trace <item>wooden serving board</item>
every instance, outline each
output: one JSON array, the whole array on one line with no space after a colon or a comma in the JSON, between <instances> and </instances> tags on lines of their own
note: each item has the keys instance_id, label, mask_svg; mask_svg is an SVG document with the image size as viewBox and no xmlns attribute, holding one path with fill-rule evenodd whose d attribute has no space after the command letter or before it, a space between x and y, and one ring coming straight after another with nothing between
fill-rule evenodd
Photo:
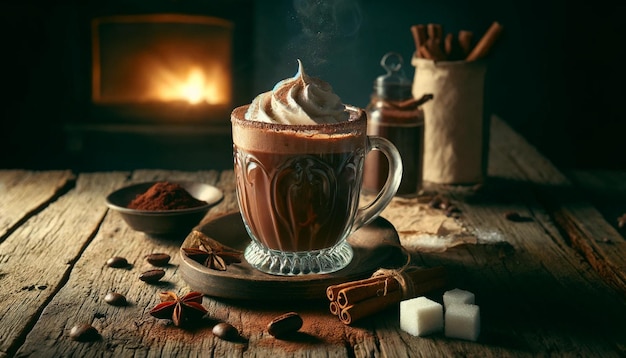
<instances>
[{"instance_id":1,"label":"wooden serving board","mask_svg":"<svg viewBox=\"0 0 626 358\"><path fill-rule=\"evenodd\" d=\"M406 262L406 256L401 247L398 235L393 225L381 216L357 231L347 239L354 251L353 260L345 269L329 274L314 274L291 276L280 276L264 273L252 267L244 258L242 262L229 265L226 271L210 269L186 256L182 249L199 245L194 236L189 235L181 245L180 256L181 261L179 271L182 277L193 290L201 292L209 296L232 299L281 301L326 299L326 288L330 285L366 278L380 268L398 268ZM233 212L218 217L196 228L210 238L230 247L243 251L250 241L239 212Z\"/></svg>"}]
</instances>

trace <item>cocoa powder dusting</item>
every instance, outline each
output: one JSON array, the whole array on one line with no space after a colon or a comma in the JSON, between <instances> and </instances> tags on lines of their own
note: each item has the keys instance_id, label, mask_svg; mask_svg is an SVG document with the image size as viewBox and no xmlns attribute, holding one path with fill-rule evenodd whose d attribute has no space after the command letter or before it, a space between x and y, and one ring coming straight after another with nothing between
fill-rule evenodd
<instances>
[{"instance_id":1,"label":"cocoa powder dusting","mask_svg":"<svg viewBox=\"0 0 626 358\"><path fill-rule=\"evenodd\" d=\"M167 182L157 182L148 189L145 193L138 195L129 203L128 208L132 209L158 211L184 209L207 205L205 201L198 200L189 194L180 184Z\"/></svg>"},{"instance_id":2,"label":"cocoa powder dusting","mask_svg":"<svg viewBox=\"0 0 626 358\"><path fill-rule=\"evenodd\" d=\"M349 340L350 343L362 341L373 335L361 328L344 325L337 317L332 315L324 308L321 309L317 308L308 309L289 307L282 311L248 311L248 314L241 316L243 319L241 323L245 336L263 337L255 342L259 347L268 347L279 348L285 352L294 353L309 349L318 345L323 344L334 345L344 347ZM300 314L303 320L303 326L298 332L289 338L279 339L272 336L267 332L267 326L269 322L277 316L292 309Z\"/></svg>"}]
</instances>

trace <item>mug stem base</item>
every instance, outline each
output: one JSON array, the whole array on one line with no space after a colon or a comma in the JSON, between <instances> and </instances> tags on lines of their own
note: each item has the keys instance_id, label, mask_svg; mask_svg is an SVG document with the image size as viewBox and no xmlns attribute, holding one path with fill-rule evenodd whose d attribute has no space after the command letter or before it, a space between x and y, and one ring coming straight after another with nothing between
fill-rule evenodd
<instances>
[{"instance_id":1,"label":"mug stem base","mask_svg":"<svg viewBox=\"0 0 626 358\"><path fill-rule=\"evenodd\" d=\"M258 270L269 274L287 276L317 274L325 274L335 272L340 270L347 266L351 261L353 257L353 249L345 240L334 247L328 249L312 251L298 252L285 252L264 248L253 240L244 251L244 257L250 265Z\"/></svg>"}]
</instances>

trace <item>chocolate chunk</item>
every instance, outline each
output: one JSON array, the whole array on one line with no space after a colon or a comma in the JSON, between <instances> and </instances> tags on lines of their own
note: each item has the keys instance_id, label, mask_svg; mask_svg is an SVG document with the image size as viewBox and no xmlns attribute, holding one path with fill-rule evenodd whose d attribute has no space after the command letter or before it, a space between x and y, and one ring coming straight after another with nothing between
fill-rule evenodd
<instances>
[{"instance_id":1,"label":"chocolate chunk","mask_svg":"<svg viewBox=\"0 0 626 358\"><path fill-rule=\"evenodd\" d=\"M275 318L269 323L267 327L268 333L277 338L283 338L292 335L298 331L303 325L303 321L301 317L298 313L294 312L289 312Z\"/></svg>"}]
</instances>

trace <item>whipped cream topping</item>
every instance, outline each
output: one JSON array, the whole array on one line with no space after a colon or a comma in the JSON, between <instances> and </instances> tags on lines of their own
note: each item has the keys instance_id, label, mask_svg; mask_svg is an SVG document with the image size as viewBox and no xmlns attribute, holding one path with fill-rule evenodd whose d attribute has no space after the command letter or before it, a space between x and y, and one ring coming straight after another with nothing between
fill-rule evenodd
<instances>
[{"instance_id":1,"label":"whipped cream topping","mask_svg":"<svg viewBox=\"0 0 626 358\"><path fill-rule=\"evenodd\" d=\"M273 90L259 94L251 103L245 115L245 119L270 123L275 123L293 125L307 125L337 123L349 120L349 113L345 110L345 106L338 95L334 93L330 84L320 79L308 76L303 69L302 62L298 60L298 71L294 77L282 80L275 85Z\"/></svg>"}]
</instances>

